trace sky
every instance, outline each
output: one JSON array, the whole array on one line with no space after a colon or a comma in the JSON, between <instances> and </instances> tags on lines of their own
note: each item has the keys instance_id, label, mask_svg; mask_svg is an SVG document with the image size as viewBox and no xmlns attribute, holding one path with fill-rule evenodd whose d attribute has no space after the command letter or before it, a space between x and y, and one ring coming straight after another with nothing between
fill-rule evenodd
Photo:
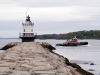
<instances>
[{"instance_id":1,"label":"sky","mask_svg":"<svg viewBox=\"0 0 100 75\"><path fill-rule=\"evenodd\" d=\"M31 17L31 21L34 23L34 27L33 29L34 33L37 33L38 35L43 34L60 34L72 32L86 30L100 30L100 0L0 0L0 37L8 38L9 37L19 37L19 33L23 32L23 28L22 23L24 23L26 18L26 11L28 16L29 15Z\"/></svg>"}]
</instances>

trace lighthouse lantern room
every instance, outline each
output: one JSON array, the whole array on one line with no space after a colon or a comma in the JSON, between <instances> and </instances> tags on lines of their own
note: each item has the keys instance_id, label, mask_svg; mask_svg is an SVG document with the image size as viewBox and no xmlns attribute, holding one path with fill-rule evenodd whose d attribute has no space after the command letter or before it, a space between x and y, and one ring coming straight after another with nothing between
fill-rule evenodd
<instances>
[{"instance_id":1,"label":"lighthouse lantern room","mask_svg":"<svg viewBox=\"0 0 100 75\"><path fill-rule=\"evenodd\" d=\"M22 42L33 42L35 39L37 34L35 33L33 33L33 29L34 23L33 24L30 20L29 14L27 17L26 15L26 19L25 23L22 23L23 27L23 33L19 33L19 36L22 40Z\"/></svg>"}]
</instances>

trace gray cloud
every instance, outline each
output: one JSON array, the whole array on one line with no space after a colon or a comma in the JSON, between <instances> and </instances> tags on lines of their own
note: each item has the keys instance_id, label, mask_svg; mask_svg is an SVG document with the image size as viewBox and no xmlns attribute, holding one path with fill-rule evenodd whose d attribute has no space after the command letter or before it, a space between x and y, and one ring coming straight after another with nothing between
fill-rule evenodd
<instances>
[{"instance_id":1,"label":"gray cloud","mask_svg":"<svg viewBox=\"0 0 100 75\"><path fill-rule=\"evenodd\" d=\"M18 37L19 32L22 32L22 25L21 25L24 20L25 22L25 16L24 18L22 17L26 15L22 13L24 13L28 10L31 15L31 21L35 23L34 28L34 32L37 32L39 34L59 33L66 33L74 31L85 30L100 30L99 27L100 29L100 0L8 0L2 0L1 2L0 0L0 5L2 9L0 11L1 15L0 22L0 35L3 37Z\"/></svg>"},{"instance_id":2,"label":"gray cloud","mask_svg":"<svg viewBox=\"0 0 100 75\"><path fill-rule=\"evenodd\" d=\"M0 3L14 3L22 6L26 6L39 7L59 7L66 6L64 7L69 6L100 6L100 0L12 0L6 1L8 0L2 0L4 1L0 1Z\"/></svg>"}]
</instances>

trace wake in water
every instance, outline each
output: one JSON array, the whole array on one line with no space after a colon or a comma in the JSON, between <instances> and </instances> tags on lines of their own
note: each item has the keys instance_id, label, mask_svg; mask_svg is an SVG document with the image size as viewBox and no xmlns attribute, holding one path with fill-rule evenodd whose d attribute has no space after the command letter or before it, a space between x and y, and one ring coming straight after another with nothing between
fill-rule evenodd
<instances>
[{"instance_id":1,"label":"wake in water","mask_svg":"<svg viewBox=\"0 0 100 75\"><path fill-rule=\"evenodd\" d=\"M88 46L87 47L93 46L90 44L86 45L82 45L84 46Z\"/></svg>"}]
</instances>

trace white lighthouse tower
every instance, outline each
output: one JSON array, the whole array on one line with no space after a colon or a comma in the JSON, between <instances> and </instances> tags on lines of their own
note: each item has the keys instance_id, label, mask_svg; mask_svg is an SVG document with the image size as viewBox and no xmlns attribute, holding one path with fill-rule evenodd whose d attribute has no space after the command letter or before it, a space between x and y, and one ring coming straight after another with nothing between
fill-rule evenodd
<instances>
[{"instance_id":1,"label":"white lighthouse tower","mask_svg":"<svg viewBox=\"0 0 100 75\"><path fill-rule=\"evenodd\" d=\"M26 15L26 19L25 23L22 23L23 27L23 33L19 33L19 36L22 40L22 42L33 42L36 37L36 33L33 33L33 29L34 23L33 24L30 20L29 14L27 17Z\"/></svg>"}]
</instances>

